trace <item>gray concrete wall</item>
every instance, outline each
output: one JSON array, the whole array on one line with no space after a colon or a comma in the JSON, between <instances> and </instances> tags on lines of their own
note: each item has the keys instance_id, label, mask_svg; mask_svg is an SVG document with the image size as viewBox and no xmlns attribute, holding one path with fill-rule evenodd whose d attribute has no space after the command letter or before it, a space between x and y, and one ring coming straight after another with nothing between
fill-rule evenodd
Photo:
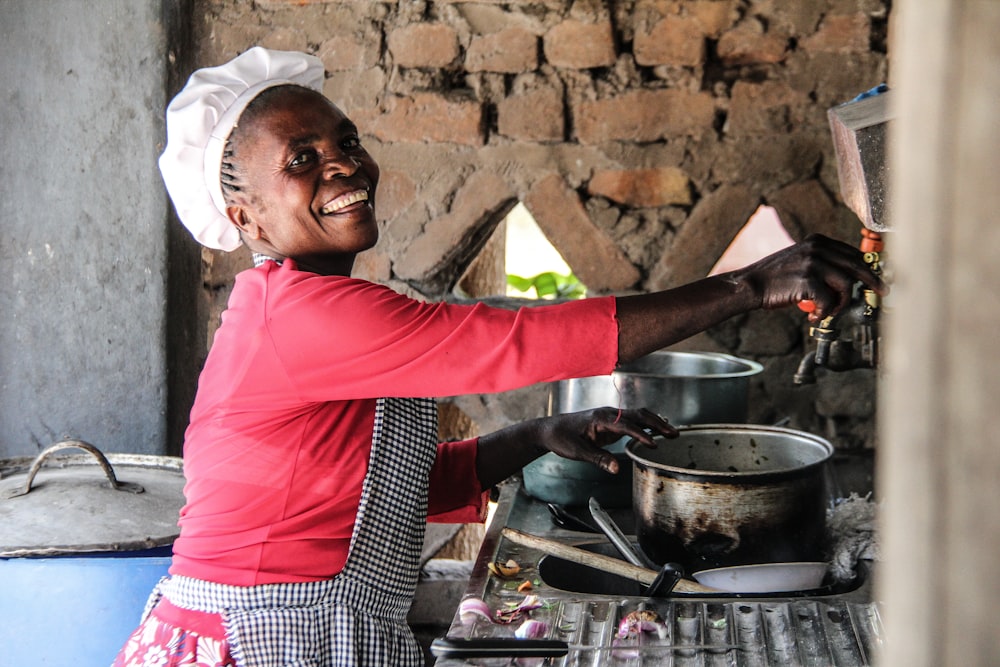
<instances>
[{"instance_id":1,"label":"gray concrete wall","mask_svg":"<svg viewBox=\"0 0 1000 667\"><path fill-rule=\"evenodd\" d=\"M166 372L167 200L155 165L163 137L162 114L166 92L167 64L161 0L0 0L0 133L0 261L0 456L30 455L66 436L84 439L109 452L163 453L166 448Z\"/></svg>"}]
</instances>

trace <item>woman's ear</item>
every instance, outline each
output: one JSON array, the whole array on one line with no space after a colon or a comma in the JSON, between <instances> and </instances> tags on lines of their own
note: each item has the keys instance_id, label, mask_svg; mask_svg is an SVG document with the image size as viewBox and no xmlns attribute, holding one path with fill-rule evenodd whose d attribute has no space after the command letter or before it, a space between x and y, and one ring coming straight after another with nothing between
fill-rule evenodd
<instances>
[{"instance_id":1,"label":"woman's ear","mask_svg":"<svg viewBox=\"0 0 1000 667\"><path fill-rule=\"evenodd\" d=\"M257 240L261 238L263 234L262 230L253 220L247 211L243 206L228 206L226 210L227 216L232 223L240 232L245 237L250 239Z\"/></svg>"}]
</instances>

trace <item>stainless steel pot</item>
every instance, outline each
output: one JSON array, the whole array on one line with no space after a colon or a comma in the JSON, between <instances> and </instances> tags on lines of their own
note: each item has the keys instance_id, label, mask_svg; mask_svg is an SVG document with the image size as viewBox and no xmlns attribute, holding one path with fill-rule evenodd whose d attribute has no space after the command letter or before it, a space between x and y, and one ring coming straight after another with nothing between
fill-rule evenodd
<instances>
[{"instance_id":1,"label":"stainless steel pot","mask_svg":"<svg viewBox=\"0 0 1000 667\"><path fill-rule=\"evenodd\" d=\"M669 419L675 425L714 422L738 423L747 420L750 379L764 370L760 363L722 353L659 351L627 364L608 375L564 380L550 385L548 414L563 414L606 406L620 407L628 409L646 407ZM523 469L524 488L529 494L543 501L573 506L586 504L594 496L604 507L619 508L630 506L632 493L631 464L625 453L625 439L606 448L619 459L620 473L611 475L590 464L565 459L553 454L544 455Z\"/></svg>"},{"instance_id":2,"label":"stainless steel pot","mask_svg":"<svg viewBox=\"0 0 1000 667\"><path fill-rule=\"evenodd\" d=\"M744 564L820 560L827 502L825 466L834 452L831 443L817 436L786 428L736 424L715 424L684 427L676 440L659 439L654 450L632 440L626 447L627 454L633 461L633 504L638 542L644 553L656 563L679 562L689 571Z\"/></svg>"},{"instance_id":3,"label":"stainless steel pot","mask_svg":"<svg viewBox=\"0 0 1000 667\"><path fill-rule=\"evenodd\" d=\"M549 414L560 414L605 406L620 406L624 408L646 407L666 417L675 425L703 423L739 423L746 420L748 409L748 393L750 378L762 372L763 366L757 362L722 353L658 351L622 366L609 375L566 380L551 384Z\"/></svg>"}]
</instances>

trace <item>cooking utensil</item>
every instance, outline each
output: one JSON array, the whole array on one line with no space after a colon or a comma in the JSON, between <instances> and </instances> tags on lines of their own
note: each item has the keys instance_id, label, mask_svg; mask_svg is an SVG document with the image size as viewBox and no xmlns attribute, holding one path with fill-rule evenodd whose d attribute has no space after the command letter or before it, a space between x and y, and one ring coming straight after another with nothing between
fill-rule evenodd
<instances>
[{"instance_id":1,"label":"cooking utensil","mask_svg":"<svg viewBox=\"0 0 1000 667\"><path fill-rule=\"evenodd\" d=\"M634 466L633 503L639 547L654 562L678 562L688 572L717 567L772 562L814 561L819 560L826 516L825 465L834 452L831 443L811 434L786 428L737 424L682 426L678 439L661 440L661 447L649 448L633 440L626 448Z\"/></svg>"},{"instance_id":2,"label":"cooking utensil","mask_svg":"<svg viewBox=\"0 0 1000 667\"><path fill-rule=\"evenodd\" d=\"M184 480L180 459L134 455L119 455L111 461L93 445L79 440L67 440L52 445L33 459L0 461L4 474L0 482L0 557L41 556L102 552L126 552L171 544L178 534L177 519L184 502L183 491ZM53 454L71 448L84 450L88 456L54 459ZM113 464L128 473L116 475Z\"/></svg>"},{"instance_id":3,"label":"cooking utensil","mask_svg":"<svg viewBox=\"0 0 1000 667\"><path fill-rule=\"evenodd\" d=\"M675 425L713 422L739 423L747 419L750 378L764 370L759 363L725 354L702 352L658 351L623 365L609 375L570 379L550 384L548 414L561 414L607 406L630 408L648 408L666 417ZM612 475L589 463L568 460L549 452L523 468L524 491L540 500L570 506L585 506L591 497L596 497L605 508L627 508L631 505L632 467L625 451L626 438L605 448L619 460L619 474Z\"/></svg>"},{"instance_id":4,"label":"cooking utensil","mask_svg":"<svg viewBox=\"0 0 1000 667\"><path fill-rule=\"evenodd\" d=\"M652 569L658 567L642 554L633 548L632 544L611 517L601 506L597 499L592 497L589 501L589 509L595 522L611 543L627 561L636 566Z\"/></svg>"},{"instance_id":5,"label":"cooking utensil","mask_svg":"<svg viewBox=\"0 0 1000 667\"><path fill-rule=\"evenodd\" d=\"M554 540L526 533L506 526L501 533L503 537L517 544L538 550L550 555L617 575L640 583L648 587L653 585L662 572L630 564L620 559L591 552ZM687 579L679 579L673 589L683 593L718 593L718 590Z\"/></svg>"},{"instance_id":6,"label":"cooking utensil","mask_svg":"<svg viewBox=\"0 0 1000 667\"><path fill-rule=\"evenodd\" d=\"M634 548L631 543L618 526L601 506L595 498L591 498L589 504L590 511L593 517L611 543L628 562L635 566L654 569L658 567ZM657 576L644 593L650 597L665 597L670 594L683 575L682 570L674 563L665 563L659 570Z\"/></svg>"},{"instance_id":7,"label":"cooking utensil","mask_svg":"<svg viewBox=\"0 0 1000 667\"><path fill-rule=\"evenodd\" d=\"M584 532L593 533L599 532L599 530L585 521L577 517L571 513L563 506L553 503L547 503L547 507L551 515L553 523L562 528Z\"/></svg>"},{"instance_id":8,"label":"cooking utensil","mask_svg":"<svg viewBox=\"0 0 1000 667\"><path fill-rule=\"evenodd\" d=\"M700 583L719 589L736 593L771 593L808 591L820 588L827 571L827 562L791 562L789 563L768 563L708 569L697 572L691 575Z\"/></svg>"},{"instance_id":9,"label":"cooking utensil","mask_svg":"<svg viewBox=\"0 0 1000 667\"><path fill-rule=\"evenodd\" d=\"M439 658L462 659L481 658L530 657L543 658L565 656L570 650L567 642L557 640L504 638L459 639L445 637L433 639L430 647L431 653Z\"/></svg>"},{"instance_id":10,"label":"cooking utensil","mask_svg":"<svg viewBox=\"0 0 1000 667\"><path fill-rule=\"evenodd\" d=\"M659 570L657 575L653 582L649 585L644 594L648 597L668 597L683 577L683 572L676 564L667 562Z\"/></svg>"},{"instance_id":11,"label":"cooking utensil","mask_svg":"<svg viewBox=\"0 0 1000 667\"><path fill-rule=\"evenodd\" d=\"M464 639L445 637L434 639L429 650L438 658L462 659L481 658L541 658L566 656L570 651L589 653L620 651L638 655L682 651L710 650L715 654L741 647L733 644L642 644L623 647L573 644L559 640L538 639L532 640L505 637L500 638Z\"/></svg>"}]
</instances>

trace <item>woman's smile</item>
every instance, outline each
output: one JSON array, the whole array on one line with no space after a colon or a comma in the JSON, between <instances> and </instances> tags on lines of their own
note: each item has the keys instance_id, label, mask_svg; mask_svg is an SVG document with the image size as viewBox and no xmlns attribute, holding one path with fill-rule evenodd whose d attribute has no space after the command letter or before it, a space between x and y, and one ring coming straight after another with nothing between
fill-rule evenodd
<instances>
[{"instance_id":1,"label":"woman's smile","mask_svg":"<svg viewBox=\"0 0 1000 667\"><path fill-rule=\"evenodd\" d=\"M369 199L367 190L362 189L346 193L336 197L321 207L320 212L323 215L328 215L336 213L360 202L365 202L366 206Z\"/></svg>"}]
</instances>

